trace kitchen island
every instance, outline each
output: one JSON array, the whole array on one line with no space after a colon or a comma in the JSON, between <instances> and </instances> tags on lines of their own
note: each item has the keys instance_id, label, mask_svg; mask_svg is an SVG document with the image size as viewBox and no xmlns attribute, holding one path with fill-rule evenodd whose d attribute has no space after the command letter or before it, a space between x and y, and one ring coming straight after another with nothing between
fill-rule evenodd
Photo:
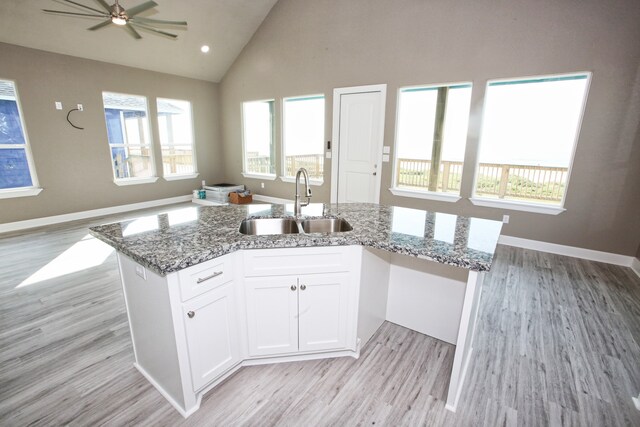
<instances>
[{"instance_id":1,"label":"kitchen island","mask_svg":"<svg viewBox=\"0 0 640 427\"><path fill-rule=\"evenodd\" d=\"M248 218L293 218L293 205L256 204L236 206L208 207L199 206L92 228L90 233L117 249L137 368L185 417L198 409L202 395L245 365L345 356L358 357L361 349L385 319L456 345L446 408L455 410L471 355L474 328L484 273L490 269L502 223L496 221L372 204L310 204L296 220L311 218L343 218L353 229L345 232L246 235L239 232L241 222Z\"/></svg>"}]
</instances>

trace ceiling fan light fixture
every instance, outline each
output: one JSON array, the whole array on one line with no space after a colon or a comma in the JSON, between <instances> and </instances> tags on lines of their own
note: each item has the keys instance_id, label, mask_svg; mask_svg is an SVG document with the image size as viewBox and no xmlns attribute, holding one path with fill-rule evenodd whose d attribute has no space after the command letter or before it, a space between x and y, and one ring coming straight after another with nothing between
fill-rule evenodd
<instances>
[{"instance_id":1,"label":"ceiling fan light fixture","mask_svg":"<svg viewBox=\"0 0 640 427\"><path fill-rule=\"evenodd\" d=\"M111 20L113 24L122 26L127 24L127 19L122 17L117 16L113 16L112 15Z\"/></svg>"}]
</instances>

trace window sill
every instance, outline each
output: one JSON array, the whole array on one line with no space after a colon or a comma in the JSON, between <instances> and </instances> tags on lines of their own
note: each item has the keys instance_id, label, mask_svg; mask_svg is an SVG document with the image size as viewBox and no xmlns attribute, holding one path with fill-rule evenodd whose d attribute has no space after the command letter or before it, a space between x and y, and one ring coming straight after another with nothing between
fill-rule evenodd
<instances>
[{"instance_id":1,"label":"window sill","mask_svg":"<svg viewBox=\"0 0 640 427\"><path fill-rule=\"evenodd\" d=\"M442 193L419 191L414 191L405 189L395 188L389 188L392 194L398 196L415 198L447 202L454 203L461 199L461 197L453 194L446 193Z\"/></svg>"},{"instance_id":2,"label":"window sill","mask_svg":"<svg viewBox=\"0 0 640 427\"><path fill-rule=\"evenodd\" d=\"M276 175L266 174L259 174L242 172L243 177L248 178L259 179L266 180L270 180L272 181L276 179Z\"/></svg>"},{"instance_id":3,"label":"window sill","mask_svg":"<svg viewBox=\"0 0 640 427\"><path fill-rule=\"evenodd\" d=\"M172 181L188 179L193 179L198 177L200 173L194 173L194 174L174 175L164 176L163 179L167 181Z\"/></svg>"},{"instance_id":4,"label":"window sill","mask_svg":"<svg viewBox=\"0 0 640 427\"><path fill-rule=\"evenodd\" d=\"M477 206L490 207L494 208L512 210L544 214L557 215L567 210L559 206L554 206L538 204L525 203L513 201L509 201L477 198L470 198L471 203Z\"/></svg>"},{"instance_id":5,"label":"window sill","mask_svg":"<svg viewBox=\"0 0 640 427\"><path fill-rule=\"evenodd\" d=\"M136 178L116 179L115 178L114 183L119 186L123 186L143 184L152 183L156 182L158 179L158 177L150 177L146 178Z\"/></svg>"},{"instance_id":6,"label":"window sill","mask_svg":"<svg viewBox=\"0 0 640 427\"><path fill-rule=\"evenodd\" d=\"M309 184L313 186L319 186L323 185L324 181L315 179L309 179ZM295 183L295 178L289 177L280 177L280 180L284 182L291 183Z\"/></svg>"},{"instance_id":7,"label":"window sill","mask_svg":"<svg viewBox=\"0 0 640 427\"><path fill-rule=\"evenodd\" d=\"M21 197L36 196L44 189L36 187L13 189L0 190L0 199L13 198Z\"/></svg>"}]
</instances>

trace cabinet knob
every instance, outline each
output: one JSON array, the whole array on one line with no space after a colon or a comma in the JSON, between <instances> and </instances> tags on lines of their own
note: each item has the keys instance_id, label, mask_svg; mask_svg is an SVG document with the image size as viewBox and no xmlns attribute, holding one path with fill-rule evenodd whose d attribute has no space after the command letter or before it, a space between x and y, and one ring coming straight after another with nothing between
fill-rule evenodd
<instances>
[{"instance_id":1,"label":"cabinet knob","mask_svg":"<svg viewBox=\"0 0 640 427\"><path fill-rule=\"evenodd\" d=\"M300 289L304 291L306 289L306 285L305 284L301 284L300 287Z\"/></svg>"},{"instance_id":2,"label":"cabinet knob","mask_svg":"<svg viewBox=\"0 0 640 427\"><path fill-rule=\"evenodd\" d=\"M189 318L193 318L195 316L195 312L193 311L188 311L187 315Z\"/></svg>"},{"instance_id":3,"label":"cabinet knob","mask_svg":"<svg viewBox=\"0 0 640 427\"><path fill-rule=\"evenodd\" d=\"M293 291L295 291L297 289L296 285L291 285L290 289Z\"/></svg>"}]
</instances>

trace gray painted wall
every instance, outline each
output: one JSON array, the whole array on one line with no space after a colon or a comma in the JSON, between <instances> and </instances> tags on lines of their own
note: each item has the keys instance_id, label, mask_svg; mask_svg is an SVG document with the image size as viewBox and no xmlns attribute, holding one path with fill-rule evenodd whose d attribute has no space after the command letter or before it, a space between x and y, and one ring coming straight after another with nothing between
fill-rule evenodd
<instances>
[{"instance_id":1,"label":"gray painted wall","mask_svg":"<svg viewBox=\"0 0 640 427\"><path fill-rule=\"evenodd\" d=\"M383 166L381 203L500 219L505 212L511 215L511 221L503 230L507 235L634 256L640 241L640 145L639 141L640 93L640 6L637 0L615 1L526 0L507 1L485 0L438 1L408 0L324 0L310 1L280 0L221 82L223 140L227 180L244 183L256 192L277 197L293 198L293 184L265 180L266 189L260 190L260 181L242 178L241 131L241 101L320 93L326 95L326 138L331 139L332 91L337 87L384 83L388 85L385 131L385 145L394 146L397 89L401 86L473 80L472 116L466 154L466 165L475 164L485 83L489 79L592 70L593 78L565 206L568 211L556 216L475 207L464 199L455 204L398 197L388 192L392 179L392 163ZM325 167L325 185L314 188L314 201L329 201L330 164L327 160ZM466 167L461 195L468 198L472 193L473 167ZM277 163L279 169L281 152L278 144ZM280 140L280 124L276 136Z\"/></svg>"},{"instance_id":2,"label":"gray painted wall","mask_svg":"<svg viewBox=\"0 0 640 427\"><path fill-rule=\"evenodd\" d=\"M208 182L219 181L223 176L220 136L218 84L67 56L0 43L0 78L12 80L16 82L39 181L44 190L37 196L11 199L0 199L0 223L10 222L185 195L198 188L203 178ZM152 135L155 146L156 165L161 165L158 131L154 121L156 115L155 98L162 97L190 100L192 104L199 177L195 179L168 182L160 178L156 183L125 186L116 186L113 181L102 100L102 90L147 96L148 101ZM65 120L66 112L78 103L83 103L84 113L72 112L73 120L85 130L75 130ZM54 101L63 101L64 110L60 111L54 109Z\"/></svg>"}]
</instances>

